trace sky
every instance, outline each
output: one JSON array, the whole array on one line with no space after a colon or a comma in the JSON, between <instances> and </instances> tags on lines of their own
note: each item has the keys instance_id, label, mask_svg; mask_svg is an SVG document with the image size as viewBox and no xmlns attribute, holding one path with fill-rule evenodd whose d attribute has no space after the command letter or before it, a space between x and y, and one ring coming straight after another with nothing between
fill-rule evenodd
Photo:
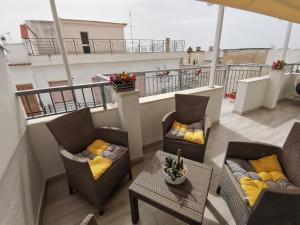
<instances>
[{"instance_id":1,"label":"sky","mask_svg":"<svg viewBox=\"0 0 300 225\"><path fill-rule=\"evenodd\" d=\"M66 19L80 19L129 23L129 10L132 14L133 38L138 39L164 39L168 37L172 39L186 40L186 48L190 46L194 48L199 45L203 49L207 50L209 46L213 45L217 19L218 5L213 5L209 6L205 3L194 0L56 0L57 10L60 17ZM221 48L242 48L269 47L274 46L280 49L283 45L285 36L287 21L280 20L275 18L230 8L225 8L223 31L221 41ZM50 7L49 0L0 0L0 35L9 31L13 40L20 40L19 25L26 20L34 19L37 20L52 20L52 16ZM289 48L300 48L300 25L294 23ZM125 30L125 37L130 39L130 29L128 24Z\"/></svg>"}]
</instances>

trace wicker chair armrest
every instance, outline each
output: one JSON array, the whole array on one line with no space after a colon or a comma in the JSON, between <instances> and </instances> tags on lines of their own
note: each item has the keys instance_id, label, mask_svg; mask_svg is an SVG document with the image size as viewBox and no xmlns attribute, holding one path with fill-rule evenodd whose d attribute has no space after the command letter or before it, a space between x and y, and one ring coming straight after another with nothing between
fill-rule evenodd
<instances>
[{"instance_id":1,"label":"wicker chair armrest","mask_svg":"<svg viewBox=\"0 0 300 225\"><path fill-rule=\"evenodd\" d=\"M95 128L93 134L95 139L99 138L111 143L119 145L126 147L128 147L128 132L115 127L102 127L100 128Z\"/></svg>"},{"instance_id":2,"label":"wicker chair armrest","mask_svg":"<svg viewBox=\"0 0 300 225\"><path fill-rule=\"evenodd\" d=\"M88 163L88 160L86 159L80 158L70 153L66 150L62 149L60 152L61 156L62 156L66 171L69 179L75 179L80 182L94 182L94 179Z\"/></svg>"},{"instance_id":3,"label":"wicker chair armrest","mask_svg":"<svg viewBox=\"0 0 300 225\"><path fill-rule=\"evenodd\" d=\"M86 216L80 224L81 225L98 225L98 223L97 223L94 215L92 214L90 214Z\"/></svg>"},{"instance_id":4,"label":"wicker chair armrest","mask_svg":"<svg viewBox=\"0 0 300 225\"><path fill-rule=\"evenodd\" d=\"M171 126L175 119L176 113L177 112L173 111L169 113L164 116L162 120L163 132L163 136L165 136L165 135L169 130Z\"/></svg>"},{"instance_id":5,"label":"wicker chair armrest","mask_svg":"<svg viewBox=\"0 0 300 225\"><path fill-rule=\"evenodd\" d=\"M264 189L260 194L257 199L253 208L253 212L249 219L249 224L281 224L297 224L300 219L300 213L299 215L300 207L300 189L280 190Z\"/></svg>"},{"instance_id":6,"label":"wicker chair armrest","mask_svg":"<svg viewBox=\"0 0 300 225\"><path fill-rule=\"evenodd\" d=\"M229 142L228 145L227 151L226 158L234 157L235 158L239 158L247 160L257 159L268 155L275 154L279 156L280 158L281 152L281 148L277 146L262 143L256 142Z\"/></svg>"},{"instance_id":7,"label":"wicker chair armrest","mask_svg":"<svg viewBox=\"0 0 300 225\"><path fill-rule=\"evenodd\" d=\"M210 119L208 115L206 113L204 120L204 134L207 134L209 129L210 129L212 124Z\"/></svg>"}]
</instances>

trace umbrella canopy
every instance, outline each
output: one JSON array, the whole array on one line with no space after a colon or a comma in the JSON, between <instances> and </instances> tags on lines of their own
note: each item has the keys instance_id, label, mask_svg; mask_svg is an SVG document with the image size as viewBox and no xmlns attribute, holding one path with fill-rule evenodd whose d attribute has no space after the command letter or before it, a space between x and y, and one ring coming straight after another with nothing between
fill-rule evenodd
<instances>
[{"instance_id":1,"label":"umbrella canopy","mask_svg":"<svg viewBox=\"0 0 300 225\"><path fill-rule=\"evenodd\" d=\"M278 18L292 22L299 23L300 23L300 1L298 0L200 0L206 2L218 4L235 8L245 10L262 14Z\"/></svg>"}]
</instances>

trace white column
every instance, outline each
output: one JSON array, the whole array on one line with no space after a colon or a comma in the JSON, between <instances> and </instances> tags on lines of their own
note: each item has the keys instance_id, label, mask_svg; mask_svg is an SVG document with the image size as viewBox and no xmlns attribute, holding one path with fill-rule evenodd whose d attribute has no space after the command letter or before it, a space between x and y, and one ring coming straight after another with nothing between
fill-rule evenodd
<instances>
[{"instance_id":1,"label":"white column","mask_svg":"<svg viewBox=\"0 0 300 225\"><path fill-rule=\"evenodd\" d=\"M209 83L209 87L212 88L214 87L215 74L216 68L218 62L219 54L220 43L222 30L224 13L224 9L225 7L221 5L219 5L218 14L217 24L216 29L214 45L212 62L210 74Z\"/></svg>"},{"instance_id":2,"label":"white column","mask_svg":"<svg viewBox=\"0 0 300 225\"><path fill-rule=\"evenodd\" d=\"M142 140L142 136L141 121L139 103L139 95L138 97L139 91L135 89L134 91L116 92L116 98L118 109L121 124L122 128L128 132L129 145L130 157L133 162L137 162L138 161L143 160L144 154L143 156Z\"/></svg>"},{"instance_id":3,"label":"white column","mask_svg":"<svg viewBox=\"0 0 300 225\"><path fill-rule=\"evenodd\" d=\"M285 60L286 59L287 51L290 39L291 32L292 28L292 23L290 22L288 22L286 33L284 45L283 49L283 53L281 57L281 60Z\"/></svg>"},{"instance_id":4,"label":"white column","mask_svg":"<svg viewBox=\"0 0 300 225\"><path fill-rule=\"evenodd\" d=\"M73 83L72 78L68 61L65 48L63 39L60 25L59 20L57 13L55 2L55 0L50 0L50 2L53 18L56 32L60 49L64 65L69 85L73 85Z\"/></svg>"}]
</instances>

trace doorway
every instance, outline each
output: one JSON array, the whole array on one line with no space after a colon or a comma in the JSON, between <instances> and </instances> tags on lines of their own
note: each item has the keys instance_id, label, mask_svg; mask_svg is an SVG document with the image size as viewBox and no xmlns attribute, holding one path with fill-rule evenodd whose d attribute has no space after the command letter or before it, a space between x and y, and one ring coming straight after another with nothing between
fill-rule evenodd
<instances>
[{"instance_id":1,"label":"doorway","mask_svg":"<svg viewBox=\"0 0 300 225\"><path fill-rule=\"evenodd\" d=\"M91 52L89 41L88 32L80 32L81 40L83 49L83 53L86 54L92 53Z\"/></svg>"}]
</instances>

